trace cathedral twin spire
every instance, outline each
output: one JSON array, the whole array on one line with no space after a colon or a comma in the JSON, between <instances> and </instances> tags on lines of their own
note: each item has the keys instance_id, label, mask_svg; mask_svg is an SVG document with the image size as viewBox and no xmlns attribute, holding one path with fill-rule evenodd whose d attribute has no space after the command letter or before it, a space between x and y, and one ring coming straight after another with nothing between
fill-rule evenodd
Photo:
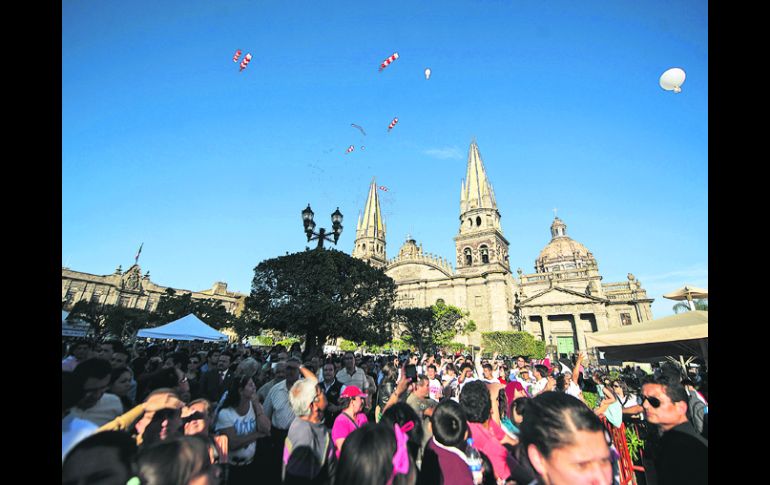
<instances>
[{"instance_id":1,"label":"cathedral twin spire","mask_svg":"<svg viewBox=\"0 0 770 485\"><path fill-rule=\"evenodd\" d=\"M461 188L461 213L480 208L484 208L497 210L497 206L492 188L487 178L486 173L475 138L471 144L469 149L467 170L465 179L462 183Z\"/></svg>"},{"instance_id":2,"label":"cathedral twin spire","mask_svg":"<svg viewBox=\"0 0 770 485\"><path fill-rule=\"evenodd\" d=\"M352 255L365 260L376 266L384 266L386 263L385 242L386 230L384 222L382 218L379 200L378 187L374 178L372 178L366 203L363 214L360 214L358 220L356 228L356 238L354 250Z\"/></svg>"}]
</instances>

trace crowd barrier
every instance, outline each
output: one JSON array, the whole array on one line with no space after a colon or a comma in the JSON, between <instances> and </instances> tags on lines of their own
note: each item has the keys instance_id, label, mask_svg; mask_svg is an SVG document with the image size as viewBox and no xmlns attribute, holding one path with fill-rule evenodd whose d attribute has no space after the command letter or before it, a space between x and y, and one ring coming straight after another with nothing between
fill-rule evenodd
<instances>
[{"instance_id":1,"label":"crowd barrier","mask_svg":"<svg viewBox=\"0 0 770 485\"><path fill-rule=\"evenodd\" d=\"M620 456L619 461L620 481L621 485L636 484L635 471L645 472L643 466L634 465L630 453L626 437L626 424L622 422L620 427L616 427L609 423L604 416L600 416L601 421L610 435L613 443Z\"/></svg>"}]
</instances>

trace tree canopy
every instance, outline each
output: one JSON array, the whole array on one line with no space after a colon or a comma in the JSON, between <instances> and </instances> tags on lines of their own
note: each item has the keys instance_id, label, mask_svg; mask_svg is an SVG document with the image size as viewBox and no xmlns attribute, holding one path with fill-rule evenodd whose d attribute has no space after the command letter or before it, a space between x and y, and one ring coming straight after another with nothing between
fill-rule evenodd
<instances>
[{"instance_id":1,"label":"tree canopy","mask_svg":"<svg viewBox=\"0 0 770 485\"><path fill-rule=\"evenodd\" d=\"M484 332L481 334L482 338L482 346L485 351L510 356L522 355L539 359L544 357L545 353L545 343L541 341L535 340L533 335L525 331L500 331L496 332Z\"/></svg>"},{"instance_id":2,"label":"tree canopy","mask_svg":"<svg viewBox=\"0 0 770 485\"><path fill-rule=\"evenodd\" d=\"M392 338L392 306L395 299L395 283L383 271L340 251L320 248L287 255L263 261L256 267L250 296L246 299L246 309L256 316L255 321L264 328L270 328L305 337L307 355L311 355L321 349L328 339L341 337L357 342L365 341L374 344L383 344Z\"/></svg>"},{"instance_id":3,"label":"tree canopy","mask_svg":"<svg viewBox=\"0 0 770 485\"><path fill-rule=\"evenodd\" d=\"M172 288L168 288L160 298L157 306L152 315L151 320L154 326L165 324L193 313L208 325L218 330L233 325L236 319L234 315L228 312L225 306L220 302L212 298L206 299L193 299L190 293L177 294Z\"/></svg>"},{"instance_id":4,"label":"tree canopy","mask_svg":"<svg viewBox=\"0 0 770 485\"><path fill-rule=\"evenodd\" d=\"M433 306L425 308L406 308L395 310L396 317L401 333L401 338L408 344L415 345L421 354L427 351L434 351L439 347L449 344L458 333L467 333L475 330L475 323L471 320L465 320L469 313L451 305L445 304L443 300L439 300Z\"/></svg>"},{"instance_id":5,"label":"tree canopy","mask_svg":"<svg viewBox=\"0 0 770 485\"><path fill-rule=\"evenodd\" d=\"M110 334L119 338L130 338L140 329L146 327L152 315L145 310L129 308L116 305L108 305L85 300L81 300L74 304L70 313L70 319L79 319L89 324L96 338L100 339L104 334Z\"/></svg>"}]
</instances>

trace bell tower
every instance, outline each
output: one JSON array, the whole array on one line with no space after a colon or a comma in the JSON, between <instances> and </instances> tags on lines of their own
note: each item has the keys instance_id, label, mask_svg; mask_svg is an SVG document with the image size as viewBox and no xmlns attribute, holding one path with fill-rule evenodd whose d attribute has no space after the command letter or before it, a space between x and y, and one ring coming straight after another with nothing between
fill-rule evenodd
<instances>
[{"instance_id":1,"label":"bell tower","mask_svg":"<svg viewBox=\"0 0 770 485\"><path fill-rule=\"evenodd\" d=\"M456 244L457 270L461 273L476 273L499 269L509 271L508 254L509 242L504 238L500 222L500 216L491 185L488 180L475 138L471 143L469 151L466 176L461 186L460 228L454 239Z\"/></svg>"},{"instance_id":2,"label":"bell tower","mask_svg":"<svg viewBox=\"0 0 770 485\"><path fill-rule=\"evenodd\" d=\"M367 261L374 267L383 268L387 265L386 252L386 243L385 239L386 231L384 222L382 218L376 182L374 177L371 182L367 199L363 214L360 214L358 220L356 228L356 235L352 256Z\"/></svg>"}]
</instances>

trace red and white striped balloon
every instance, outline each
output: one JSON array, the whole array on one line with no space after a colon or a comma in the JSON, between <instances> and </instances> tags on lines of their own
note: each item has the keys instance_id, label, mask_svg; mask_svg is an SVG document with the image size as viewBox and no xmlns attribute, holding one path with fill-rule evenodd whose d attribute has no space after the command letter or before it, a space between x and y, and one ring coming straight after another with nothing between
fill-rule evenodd
<instances>
[{"instance_id":1,"label":"red and white striped balloon","mask_svg":"<svg viewBox=\"0 0 770 485\"><path fill-rule=\"evenodd\" d=\"M247 66L252 58L252 55L249 53L247 53L245 57L243 59L240 65L240 71L243 71Z\"/></svg>"},{"instance_id":2,"label":"red and white striped balloon","mask_svg":"<svg viewBox=\"0 0 770 485\"><path fill-rule=\"evenodd\" d=\"M393 119L388 128L388 132L389 131L398 123L398 119L397 117Z\"/></svg>"},{"instance_id":3,"label":"red and white striped balloon","mask_svg":"<svg viewBox=\"0 0 770 485\"><path fill-rule=\"evenodd\" d=\"M397 52L396 52L381 63L380 68L379 66L379 71L381 71L396 59L398 59L399 56Z\"/></svg>"},{"instance_id":4,"label":"red and white striped balloon","mask_svg":"<svg viewBox=\"0 0 770 485\"><path fill-rule=\"evenodd\" d=\"M237 63L239 58L242 53L242 50L238 49L235 53L233 57L233 62L235 62Z\"/></svg>"},{"instance_id":5,"label":"red and white striped balloon","mask_svg":"<svg viewBox=\"0 0 770 485\"><path fill-rule=\"evenodd\" d=\"M350 145L346 151L346 155L347 153L351 153L354 149L354 146L352 145Z\"/></svg>"}]
</instances>

